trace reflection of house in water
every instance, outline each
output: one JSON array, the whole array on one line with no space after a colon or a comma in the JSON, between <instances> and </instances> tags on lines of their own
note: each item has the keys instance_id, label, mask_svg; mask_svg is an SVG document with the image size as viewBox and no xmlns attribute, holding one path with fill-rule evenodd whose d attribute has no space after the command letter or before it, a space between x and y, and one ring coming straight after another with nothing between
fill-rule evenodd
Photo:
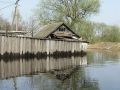
<instances>
[{"instance_id":1,"label":"reflection of house in water","mask_svg":"<svg viewBox=\"0 0 120 90\"><path fill-rule=\"evenodd\" d=\"M42 59L38 60L37 59L29 60L20 60L6 61L6 62L2 60L0 62L0 77L1 79L25 75L31 75L28 77L24 76L23 77L19 77L12 79L7 79L6 81L10 83L9 85L7 82L7 86L10 87L10 86L16 88L14 89L13 88L11 89L9 88L9 90L15 90L19 89L20 90L99 90L98 84L97 81L91 79L85 75L84 66L88 65L87 64L87 60L86 56L82 57L78 57L62 58L57 59L53 58ZM4 80L0 80L0 86L2 90L4 88L3 84L6 84L3 82L2 81ZM32 74L33 74L32 77L31 74ZM34 75L35 73L37 75ZM80 67L81 66L83 67Z\"/></svg>"},{"instance_id":2,"label":"reflection of house in water","mask_svg":"<svg viewBox=\"0 0 120 90\"><path fill-rule=\"evenodd\" d=\"M97 81L91 79L85 75L84 66L88 65L87 64L87 60L86 57L74 57L70 58L65 58L57 59L57 60L52 58L49 60L50 59L44 60L46 59L38 60L37 59L31 60L27 60L29 61L24 60L20 60L5 62L1 61L0 66L0 77L1 79L8 78L12 76L15 77L15 76L26 75L24 74L30 75L29 77L23 76L24 77L19 77L11 79L7 79L6 82L7 80L10 84L7 83L8 87L10 87L10 85L15 88L17 89L8 89L11 90L48 90L99 90L98 84ZM2 84L6 84L1 81L3 80L0 80L1 86L0 84L1 89L4 88ZM47 73L42 73L37 74L38 72L45 72ZM34 74L36 73L37 75L36 75L31 76L30 74ZM79 67L82 66L84 67Z\"/></svg>"},{"instance_id":3,"label":"reflection of house in water","mask_svg":"<svg viewBox=\"0 0 120 90\"><path fill-rule=\"evenodd\" d=\"M44 59L36 60L38 59L28 60L23 60L25 59L21 60L23 59L19 60L7 61L6 62L3 60L0 61L0 78L6 78L18 76L24 75L35 74L36 72L36 75L39 71L39 73L42 72L51 72L63 70L64 72L64 70L68 70L72 68L74 68L81 65L87 65L87 58L85 57L73 57L69 58L61 58L57 59L53 58L47 58L46 60Z\"/></svg>"}]
</instances>

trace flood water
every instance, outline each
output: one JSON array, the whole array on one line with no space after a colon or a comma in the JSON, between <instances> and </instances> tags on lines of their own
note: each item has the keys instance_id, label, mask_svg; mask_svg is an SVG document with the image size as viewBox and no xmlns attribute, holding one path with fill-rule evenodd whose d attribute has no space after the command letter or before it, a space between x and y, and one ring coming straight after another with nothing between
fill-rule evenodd
<instances>
[{"instance_id":1,"label":"flood water","mask_svg":"<svg viewBox=\"0 0 120 90\"><path fill-rule=\"evenodd\" d=\"M120 90L120 52L102 51L88 51L88 52L87 56L79 57L59 58L52 58L48 57L44 59L31 59L27 60L23 59L15 60L0 60L0 90Z\"/></svg>"}]
</instances>

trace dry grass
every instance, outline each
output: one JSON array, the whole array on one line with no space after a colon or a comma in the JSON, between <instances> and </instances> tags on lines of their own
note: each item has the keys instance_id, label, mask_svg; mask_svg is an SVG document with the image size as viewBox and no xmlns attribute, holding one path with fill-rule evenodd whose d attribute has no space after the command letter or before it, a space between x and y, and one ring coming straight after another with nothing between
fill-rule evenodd
<instances>
[{"instance_id":1,"label":"dry grass","mask_svg":"<svg viewBox=\"0 0 120 90\"><path fill-rule=\"evenodd\" d=\"M89 48L87 49L95 49L108 50L120 51L120 43L112 42L99 42L101 43L91 44L87 47Z\"/></svg>"}]
</instances>

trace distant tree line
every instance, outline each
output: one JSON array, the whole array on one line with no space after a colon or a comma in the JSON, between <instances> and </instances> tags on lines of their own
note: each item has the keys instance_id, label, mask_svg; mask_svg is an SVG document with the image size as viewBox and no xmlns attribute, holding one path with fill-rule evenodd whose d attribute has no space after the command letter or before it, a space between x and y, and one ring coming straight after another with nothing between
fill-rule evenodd
<instances>
[{"instance_id":1,"label":"distant tree line","mask_svg":"<svg viewBox=\"0 0 120 90\"><path fill-rule=\"evenodd\" d=\"M0 18L0 30L9 30L7 31L13 30L11 31L15 30L15 25L13 25L8 21L1 17ZM24 30L26 30L26 24L24 23L20 23L18 27L18 29L19 31Z\"/></svg>"},{"instance_id":2,"label":"distant tree line","mask_svg":"<svg viewBox=\"0 0 120 90\"><path fill-rule=\"evenodd\" d=\"M78 26L79 30L77 31L79 34L80 35L86 40L87 40L92 43L101 42L120 42L120 27L113 25L107 25L103 23L97 23L86 21L87 22L84 21Z\"/></svg>"},{"instance_id":3,"label":"distant tree line","mask_svg":"<svg viewBox=\"0 0 120 90\"><path fill-rule=\"evenodd\" d=\"M102 42L100 41L109 42L120 42L120 27L113 25L107 25L103 23L95 23L93 24L95 35L93 39L94 39L93 42Z\"/></svg>"},{"instance_id":4,"label":"distant tree line","mask_svg":"<svg viewBox=\"0 0 120 90\"><path fill-rule=\"evenodd\" d=\"M0 18L0 30L7 30L5 29L10 28L10 26L9 22L6 21L8 20L6 20L1 17Z\"/></svg>"}]
</instances>

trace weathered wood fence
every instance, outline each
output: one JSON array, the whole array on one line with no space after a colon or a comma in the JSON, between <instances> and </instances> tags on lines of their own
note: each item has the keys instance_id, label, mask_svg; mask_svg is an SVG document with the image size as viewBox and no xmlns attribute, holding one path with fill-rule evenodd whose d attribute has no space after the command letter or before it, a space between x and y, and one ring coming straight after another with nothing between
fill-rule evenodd
<instances>
[{"instance_id":1,"label":"weathered wood fence","mask_svg":"<svg viewBox=\"0 0 120 90\"><path fill-rule=\"evenodd\" d=\"M37 54L40 53L46 53L48 55L55 54L57 52L69 52L73 53L77 52L86 51L87 47L87 43L84 41L79 41L75 40L77 41L63 40L56 40L40 39L35 38L21 37L14 37L0 36L0 54L1 56L7 53L18 54L23 55L27 53Z\"/></svg>"}]
</instances>

